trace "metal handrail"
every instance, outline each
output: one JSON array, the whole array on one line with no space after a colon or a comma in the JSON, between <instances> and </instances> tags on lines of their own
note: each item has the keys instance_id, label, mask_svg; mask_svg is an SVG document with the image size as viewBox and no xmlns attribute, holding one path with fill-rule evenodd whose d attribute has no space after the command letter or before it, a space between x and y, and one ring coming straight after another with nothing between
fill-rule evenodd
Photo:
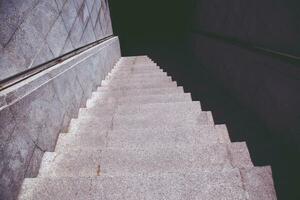
<instances>
[{"instance_id":1,"label":"metal handrail","mask_svg":"<svg viewBox=\"0 0 300 200\"><path fill-rule=\"evenodd\" d=\"M114 37L116 36L112 35L111 35L104 38L88 44L72 51L56 58L32 68L29 69L9 77L2 80L0 80L0 91L1 91L16 84L29 78L48 69L55 66L55 65L64 61L87 50Z\"/></svg>"}]
</instances>

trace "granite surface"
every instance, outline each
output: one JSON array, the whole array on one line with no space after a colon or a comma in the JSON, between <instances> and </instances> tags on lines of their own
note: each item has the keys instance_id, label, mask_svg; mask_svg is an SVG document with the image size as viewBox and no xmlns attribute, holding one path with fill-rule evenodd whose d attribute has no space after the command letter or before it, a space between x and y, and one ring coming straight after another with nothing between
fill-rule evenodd
<instances>
[{"instance_id":1,"label":"granite surface","mask_svg":"<svg viewBox=\"0 0 300 200\"><path fill-rule=\"evenodd\" d=\"M140 78L136 79L132 82L122 78L118 78L118 72L113 69L114 79L106 78L106 85L95 91L89 100L86 108L81 108L76 119L72 119L68 131L60 135L54 152L45 152L37 178L26 178L19 195L19 199L176 199L269 199L275 200L276 196L270 167L254 167L251 160L246 143L242 142L231 143L228 137L228 132L225 125L215 126L210 112L201 111L200 103L192 101L189 94L182 102L171 97L167 91L173 91L172 97L185 95L182 90L174 91L169 89L160 93L145 86L134 89L130 88L109 92L112 88L111 85L123 83L125 85L140 84ZM158 82L148 79L149 83L164 88L164 84L170 82ZM128 61L132 58L122 58L115 69L121 66L122 61ZM125 70L127 75L134 74L134 70ZM126 95L119 95L125 92L132 91ZM135 61L142 57L136 57ZM144 74L152 73L149 71Z\"/></svg>"},{"instance_id":2,"label":"granite surface","mask_svg":"<svg viewBox=\"0 0 300 200\"><path fill-rule=\"evenodd\" d=\"M120 57L119 39L115 37L65 61L12 87L0 92L1 99L0 118L1 123L0 128L0 155L1 159L0 168L0 199L13 199L17 193L24 177L36 177L43 154L47 151L54 151L55 146L59 133L66 130L71 119L77 116L79 108L85 106L86 101L101 83L103 79L110 71Z\"/></svg>"}]
</instances>

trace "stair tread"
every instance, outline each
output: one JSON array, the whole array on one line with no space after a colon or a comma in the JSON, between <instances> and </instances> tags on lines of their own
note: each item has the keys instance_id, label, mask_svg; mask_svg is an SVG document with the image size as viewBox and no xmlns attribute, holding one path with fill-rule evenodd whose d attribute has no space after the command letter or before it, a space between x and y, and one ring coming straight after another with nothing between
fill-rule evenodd
<instances>
[{"instance_id":1,"label":"stair tread","mask_svg":"<svg viewBox=\"0 0 300 200\"><path fill-rule=\"evenodd\" d=\"M132 114L137 114L141 113L142 114L147 113L151 114L164 113L170 112L168 113L181 112L191 112L192 114L196 113L198 114L202 112L200 102L196 101L193 101L189 102L179 102L159 103L140 104L132 105L120 105L118 108L117 113L120 114L127 114L125 115Z\"/></svg>"},{"instance_id":2,"label":"stair tread","mask_svg":"<svg viewBox=\"0 0 300 200\"><path fill-rule=\"evenodd\" d=\"M39 175L44 177L49 176L95 176L95 169L100 165L102 173L115 174L129 173L127 174L144 173L169 172L179 171L177 172L187 172L209 170L220 170L237 167L242 168L253 167L248 151L247 153L248 159L241 162L236 162L237 157L232 155L237 152L231 150L236 144L215 144L213 145L203 146L199 147L181 146L169 148L156 148L150 147L149 149L143 148L137 148L133 149L127 148L107 148L103 147L93 148L69 149L69 151L63 152L45 153L39 174ZM244 152L248 150L245 144L242 143Z\"/></svg>"},{"instance_id":3,"label":"stair tread","mask_svg":"<svg viewBox=\"0 0 300 200\"><path fill-rule=\"evenodd\" d=\"M135 88L130 89L118 90L119 89L113 90L109 90L111 89L101 87L97 89L98 96L102 94L106 95L107 96L119 97L120 96L133 96L131 97L146 95L151 95L174 94L183 94L184 92L183 87L171 87L153 88L139 88L133 89Z\"/></svg>"},{"instance_id":4,"label":"stair tread","mask_svg":"<svg viewBox=\"0 0 300 200\"><path fill-rule=\"evenodd\" d=\"M159 103L180 102L184 102L187 101L192 102L191 95L187 93L177 94L163 94L165 95L157 94L158 95L152 94L148 94L136 96L132 97L133 96L111 96L104 94L94 93L93 96L95 98L91 98L87 103L87 107L91 107L91 106L95 107L99 107L106 106L102 104L113 104L117 105L132 104L140 104Z\"/></svg>"},{"instance_id":5,"label":"stair tread","mask_svg":"<svg viewBox=\"0 0 300 200\"><path fill-rule=\"evenodd\" d=\"M114 81L118 82L131 80L132 81L152 81L158 79L167 79L172 80L172 77L169 76L164 73L158 73L160 74L155 74L148 76L117 76L107 76L107 77L104 81L108 82L109 81Z\"/></svg>"},{"instance_id":6,"label":"stair tread","mask_svg":"<svg viewBox=\"0 0 300 200\"><path fill-rule=\"evenodd\" d=\"M127 69L121 70L115 70L111 72L113 74L117 76L117 75L122 74L129 74L127 75L133 74L131 75L140 74L157 73L163 73L163 70L159 68L148 68L144 69L146 68L141 69L137 68L132 69L126 70Z\"/></svg>"},{"instance_id":7,"label":"stair tread","mask_svg":"<svg viewBox=\"0 0 300 200\"><path fill-rule=\"evenodd\" d=\"M152 69L160 69L160 67L153 63L153 64L136 65L118 66L116 67L112 70L112 72L116 71L129 70L134 70L132 71L137 70Z\"/></svg>"},{"instance_id":8,"label":"stair tread","mask_svg":"<svg viewBox=\"0 0 300 200\"><path fill-rule=\"evenodd\" d=\"M152 71L145 73L133 73L129 74L125 72L120 72L116 74L117 73L109 73L107 77L109 79L127 78L141 78L150 77L165 76L166 78L167 74L168 73L159 71L151 72Z\"/></svg>"},{"instance_id":9,"label":"stair tread","mask_svg":"<svg viewBox=\"0 0 300 200\"><path fill-rule=\"evenodd\" d=\"M110 89L123 89L121 90L127 89L131 89L148 88L152 88L169 87L177 87L177 83L175 82L164 82L160 83L135 83L123 85L106 85L102 87L106 87Z\"/></svg>"},{"instance_id":10,"label":"stair tread","mask_svg":"<svg viewBox=\"0 0 300 200\"><path fill-rule=\"evenodd\" d=\"M155 84L160 84L173 82L170 77L158 77L160 78L156 78L151 80L135 79L137 80L122 80L120 79L116 81L117 80L107 81L103 81L102 83L102 87L105 86L118 86L122 85L126 86L128 85L132 85Z\"/></svg>"},{"instance_id":11,"label":"stair tread","mask_svg":"<svg viewBox=\"0 0 300 200\"><path fill-rule=\"evenodd\" d=\"M149 176L143 175L138 175L134 176L130 175L110 176L102 175L97 177L89 178L38 178L34 180L30 179L26 180L21 192L20 199L87 199L113 199L130 199L134 200L145 199L203 199L219 199L220 196L224 199L245 199L245 192L239 170L234 169L223 172L208 172L186 173L182 174L178 173L162 173Z\"/></svg>"},{"instance_id":12,"label":"stair tread","mask_svg":"<svg viewBox=\"0 0 300 200\"><path fill-rule=\"evenodd\" d=\"M63 151L67 148L84 148L89 147L94 148L98 147L119 148L149 148L151 147L156 148L160 148L164 147L168 148L180 146L191 146L189 147L198 146L206 146L215 144L220 143L220 135L217 134L213 126L204 126L190 127L164 128L166 129L155 128L128 130L108 130L87 132L80 134L61 134L59 137L58 142L56 146L56 151Z\"/></svg>"},{"instance_id":13,"label":"stair tread","mask_svg":"<svg viewBox=\"0 0 300 200\"><path fill-rule=\"evenodd\" d=\"M152 63L154 62L148 57L146 56L133 56L135 57L131 57L121 58L117 64L117 66L122 65L140 65Z\"/></svg>"}]
</instances>

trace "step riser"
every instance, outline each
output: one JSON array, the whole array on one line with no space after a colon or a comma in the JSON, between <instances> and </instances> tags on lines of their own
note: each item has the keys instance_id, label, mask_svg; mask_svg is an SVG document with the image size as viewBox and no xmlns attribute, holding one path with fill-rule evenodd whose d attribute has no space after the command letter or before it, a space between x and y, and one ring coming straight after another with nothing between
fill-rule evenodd
<instances>
[{"instance_id":1,"label":"step riser","mask_svg":"<svg viewBox=\"0 0 300 200\"><path fill-rule=\"evenodd\" d=\"M159 80L168 80L172 81L172 78L170 76L160 75L156 75L158 76L144 77L135 77L131 78L125 77L111 79L109 78L105 79L105 82L122 82L126 83L131 82L140 82L144 81L147 82Z\"/></svg>"},{"instance_id":2,"label":"step riser","mask_svg":"<svg viewBox=\"0 0 300 200\"><path fill-rule=\"evenodd\" d=\"M117 176L111 177L103 175L96 178L86 178L76 179L72 178L60 179L43 179L39 178L35 184L40 186L37 190L33 191L28 191L27 187L34 184L28 179L22 189L20 200L24 200L31 199L35 200L39 199L48 200L57 200L66 199L70 200L75 199L98 199L115 200L128 199L132 200L149 199L163 199L167 200L182 199L217 199L217 197L222 197L222 199L246 199L246 195L243 186L242 179L238 170L231 170L223 173L217 172L212 173L184 174L160 174L151 177L144 175L132 177L133 176Z\"/></svg>"},{"instance_id":3,"label":"step riser","mask_svg":"<svg viewBox=\"0 0 300 200\"><path fill-rule=\"evenodd\" d=\"M123 65L122 66L126 65L124 66L131 65L145 65L149 64L154 63L151 59L147 58L143 59L135 60L120 60L117 64L117 66Z\"/></svg>"},{"instance_id":4,"label":"step riser","mask_svg":"<svg viewBox=\"0 0 300 200\"><path fill-rule=\"evenodd\" d=\"M183 88L182 87L172 88L173 87L155 88L137 89L126 90L120 91L116 90L112 91L102 87L97 89L97 92L101 93L96 95L98 96L101 95L111 96L117 98L121 96L130 96L134 97L136 96L151 95L155 95L174 94L183 94L184 92Z\"/></svg>"},{"instance_id":5,"label":"step riser","mask_svg":"<svg viewBox=\"0 0 300 200\"><path fill-rule=\"evenodd\" d=\"M146 74L150 73L148 74L155 73L163 73L163 70L161 69L138 69L134 70L124 70L114 71L114 69L111 73L115 75L124 74L133 75L140 74L138 75L142 74Z\"/></svg>"},{"instance_id":6,"label":"step riser","mask_svg":"<svg viewBox=\"0 0 300 200\"><path fill-rule=\"evenodd\" d=\"M103 88L107 88L113 90L122 90L139 89L145 89L156 88L167 87L171 87L176 88L177 86L176 82L167 82L163 83L147 83L140 84L122 85L111 85L103 86Z\"/></svg>"},{"instance_id":7,"label":"step riser","mask_svg":"<svg viewBox=\"0 0 300 200\"><path fill-rule=\"evenodd\" d=\"M102 81L101 87L102 86L115 86L113 87L128 85L148 85L161 84L168 83L172 82L171 78L158 78L160 79L143 80L129 80L111 81Z\"/></svg>"},{"instance_id":8,"label":"step riser","mask_svg":"<svg viewBox=\"0 0 300 200\"><path fill-rule=\"evenodd\" d=\"M93 94L94 98L90 99L87 103L87 108L89 108L93 107L93 108L106 106L106 104L126 105L131 104L131 105L144 104L162 103L181 102L190 102L192 101L191 96L190 94L186 94L166 95L144 95L133 97L125 97L121 96L117 97L114 97L110 95L100 94Z\"/></svg>"},{"instance_id":9,"label":"step riser","mask_svg":"<svg viewBox=\"0 0 300 200\"><path fill-rule=\"evenodd\" d=\"M167 76L167 74L168 73L164 72L158 71L160 72L156 72L140 73L133 74L123 73L119 73L117 74L113 73L109 73L107 77L107 78L111 79L128 78L141 78L150 77L163 76Z\"/></svg>"},{"instance_id":10,"label":"step riser","mask_svg":"<svg viewBox=\"0 0 300 200\"><path fill-rule=\"evenodd\" d=\"M160 73L159 74L155 74L150 76L132 76L130 77L126 76L118 77L120 76L115 77L107 76L105 80L106 81L111 81L109 82L118 81L125 81L123 82L130 81L152 81L158 79L167 79L172 80L172 78L171 77L166 75L167 74Z\"/></svg>"},{"instance_id":11,"label":"step riser","mask_svg":"<svg viewBox=\"0 0 300 200\"><path fill-rule=\"evenodd\" d=\"M141 70L156 69L160 69L157 65L153 64L149 65L147 65L133 66L135 65L131 66L118 66L113 68L112 72L117 71L130 71Z\"/></svg>"},{"instance_id":12,"label":"step riser","mask_svg":"<svg viewBox=\"0 0 300 200\"><path fill-rule=\"evenodd\" d=\"M211 126L200 126L193 129L189 128L189 129L183 128L160 130L162 129L147 129L132 131L105 131L86 134L71 134L73 133L65 134L61 134L58 140L56 147L56 152L63 152L67 149L86 148L104 148L104 147L120 149L126 148L129 149L144 148L148 149L153 148L162 148L189 147L193 147L197 148L203 146L215 145L218 144L221 136L215 133L215 129Z\"/></svg>"},{"instance_id":13,"label":"step riser","mask_svg":"<svg viewBox=\"0 0 300 200\"><path fill-rule=\"evenodd\" d=\"M193 127L199 125L211 125L210 121L207 119L207 115L205 113L200 115L190 116L187 118L183 118L184 114L177 113L174 113L169 115L165 115L162 117L155 114L153 114L150 116L145 117L144 115L122 116L115 116L113 123L113 126L114 130L118 130L123 129L128 130L135 129L139 129L155 127L167 128L172 127L176 127L189 126ZM179 115L175 117L173 116L177 114ZM170 120L165 120L166 118Z\"/></svg>"},{"instance_id":14,"label":"step riser","mask_svg":"<svg viewBox=\"0 0 300 200\"><path fill-rule=\"evenodd\" d=\"M152 148L175 147L183 146L190 147L196 147L214 145L219 143L219 136L215 133L213 128L209 126L204 126L201 128L193 130L183 129L171 129L167 131L163 132L160 130L146 129L134 131L115 131L110 133L107 138L107 147L114 148L129 148L133 149L138 148Z\"/></svg>"},{"instance_id":15,"label":"step riser","mask_svg":"<svg viewBox=\"0 0 300 200\"><path fill-rule=\"evenodd\" d=\"M128 115L129 114L141 114L154 115L156 114L161 115L161 113L175 113L186 114L186 116L192 115L195 114L201 114L201 107L200 102L194 101L192 102L186 102L166 103L157 103L142 105L119 106L117 112L117 114L121 114L120 115L124 114Z\"/></svg>"},{"instance_id":16,"label":"step riser","mask_svg":"<svg viewBox=\"0 0 300 200\"><path fill-rule=\"evenodd\" d=\"M95 170L99 164L103 174L117 175L124 174L140 174L145 173L149 174L167 172L185 172L187 173L200 171L221 170L231 169L235 167L242 168L253 167L249 156L250 163L246 161L242 163L238 160L238 157L232 156L232 150L236 147L229 145L210 145L212 146L191 149L182 147L168 149L164 148L160 149L155 148L145 149L107 149L101 150L101 148L91 149L74 150L69 153L65 152L61 153L46 153L39 173L39 177L59 177L63 176L68 177L91 177L96 176ZM248 150L244 144L238 144L242 146L246 152Z\"/></svg>"},{"instance_id":17,"label":"step riser","mask_svg":"<svg viewBox=\"0 0 300 200\"><path fill-rule=\"evenodd\" d=\"M115 79L109 78L109 77L105 79L105 82L122 82L126 83L131 82L140 82L144 81L146 82L158 80L167 80L165 79L172 81L172 78L169 76L167 76L163 74L163 75L152 76L148 77L149 76L142 77L141 75L139 78L139 76L131 78L130 77L126 77L114 78Z\"/></svg>"}]
</instances>

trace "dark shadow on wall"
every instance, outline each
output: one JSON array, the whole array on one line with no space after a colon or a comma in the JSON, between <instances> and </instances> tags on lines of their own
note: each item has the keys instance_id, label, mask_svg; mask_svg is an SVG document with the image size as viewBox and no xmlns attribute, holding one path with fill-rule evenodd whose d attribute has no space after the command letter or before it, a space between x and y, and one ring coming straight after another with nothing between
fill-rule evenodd
<instances>
[{"instance_id":1,"label":"dark shadow on wall","mask_svg":"<svg viewBox=\"0 0 300 200\"><path fill-rule=\"evenodd\" d=\"M208 71L206 67L199 64L193 59L191 51L187 44L189 28L191 24L191 13L193 1L171 1L167 0L163 2L157 0L151 1L143 1L131 0L122 2L115 0L111 0L110 5L115 35L120 36L121 45L123 56L138 55L148 55L171 76L180 86L184 86L185 92L191 92L193 100L201 102L203 110L211 110L216 124L226 123L232 141L246 141L253 161L256 166L271 165L277 193L279 199L300 199L300 192L298 188L300 177L299 168L300 170L299 155L280 141L274 138L272 133L256 115L252 110L246 107L234 96L224 88L222 84Z\"/></svg>"}]
</instances>

